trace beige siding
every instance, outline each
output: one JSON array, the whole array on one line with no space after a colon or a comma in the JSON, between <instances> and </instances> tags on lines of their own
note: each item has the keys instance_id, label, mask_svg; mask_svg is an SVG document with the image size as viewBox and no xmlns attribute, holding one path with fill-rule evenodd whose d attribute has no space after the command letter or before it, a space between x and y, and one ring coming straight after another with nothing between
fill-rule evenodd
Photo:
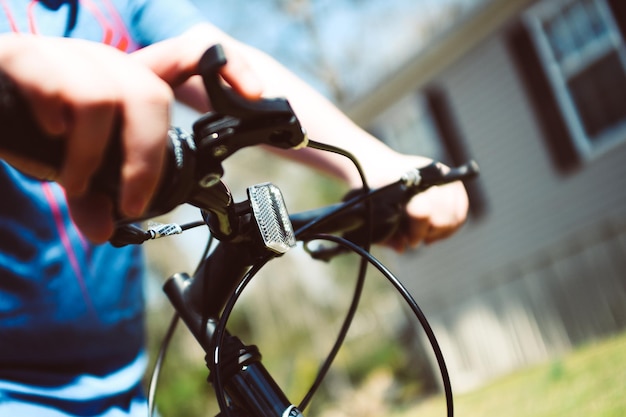
<instances>
[{"instance_id":1,"label":"beige siding","mask_svg":"<svg viewBox=\"0 0 626 417\"><path fill-rule=\"evenodd\" d=\"M443 339L444 352L451 362L451 373L461 389L520 365L545 358L575 343L626 326L626 246L626 143L587 163L579 171L565 175L558 173L552 164L530 105L507 48L503 35L486 41L439 75L433 82L447 92L461 131L467 140L470 152L482 168L482 183L490 211L481 220L467 225L454 239L417 250L414 255L399 260L403 278L425 310Z\"/></svg>"}]
</instances>

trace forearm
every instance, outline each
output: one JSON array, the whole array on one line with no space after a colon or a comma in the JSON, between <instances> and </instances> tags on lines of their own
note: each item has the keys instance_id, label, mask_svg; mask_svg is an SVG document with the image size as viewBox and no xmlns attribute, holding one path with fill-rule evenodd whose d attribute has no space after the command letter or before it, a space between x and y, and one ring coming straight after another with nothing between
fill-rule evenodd
<instances>
[{"instance_id":1,"label":"forearm","mask_svg":"<svg viewBox=\"0 0 626 417\"><path fill-rule=\"evenodd\" d=\"M229 61L225 78L240 92L254 100L257 88L259 94L269 97L286 97L289 101L303 126L311 139L333 145L351 152L365 166L365 171L371 173L378 179L384 175L376 171L376 167L391 166L398 168L398 172L389 173L389 179L396 178L404 169L428 163L428 159L416 157L402 157L391 149L356 125L326 98L268 55L256 49L237 41L209 24L193 27L179 39L172 42L170 54L180 55L179 59L169 61L195 69L195 61L210 46L219 43L225 47ZM327 153L317 152L310 149L304 149L297 152L288 152L289 158L299 160L344 180L353 186L360 185L360 180L357 171L343 158ZM199 78L195 76L177 90L179 98L199 111L204 112L210 109ZM163 50L151 57L148 50L141 52L150 59L152 67L165 65L158 58ZM168 74L167 68L159 68L157 72ZM406 166L398 166L398 161L406 161Z\"/></svg>"},{"instance_id":2,"label":"forearm","mask_svg":"<svg viewBox=\"0 0 626 417\"><path fill-rule=\"evenodd\" d=\"M247 56L251 57L254 69L261 78L265 93L270 96L282 96L288 99L309 137L313 140L328 143L351 152L363 164L366 173L374 173L378 167L397 167L399 172L387 173L390 175L385 180L395 178L406 169L419 165L424 165L431 161L425 158L401 156L377 139L358 126L325 97L266 54L255 49L244 46L247 50ZM360 178L352 165L347 163L345 158L335 156L331 154L312 151L310 148L297 152L290 152L289 157L299 159L308 164L341 178L353 186L360 186ZM398 166L399 160L406 161L406 166ZM382 173L376 173L376 177L387 176Z\"/></svg>"}]
</instances>

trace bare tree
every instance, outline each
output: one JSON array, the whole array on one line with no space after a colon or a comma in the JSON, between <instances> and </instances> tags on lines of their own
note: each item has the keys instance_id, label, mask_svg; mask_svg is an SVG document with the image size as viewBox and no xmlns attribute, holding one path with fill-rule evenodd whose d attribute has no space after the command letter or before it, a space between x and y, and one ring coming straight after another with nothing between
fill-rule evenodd
<instances>
[{"instance_id":1,"label":"bare tree","mask_svg":"<svg viewBox=\"0 0 626 417\"><path fill-rule=\"evenodd\" d=\"M313 0L274 0L275 5L304 29L307 41L311 44L312 55L307 56L305 60L300 61L303 69L312 74L323 83L326 85L332 98L338 103L342 103L345 96L338 74L338 70L329 60L325 52L325 48L318 23L318 19L323 17L316 14L315 3L320 3Z\"/></svg>"}]
</instances>

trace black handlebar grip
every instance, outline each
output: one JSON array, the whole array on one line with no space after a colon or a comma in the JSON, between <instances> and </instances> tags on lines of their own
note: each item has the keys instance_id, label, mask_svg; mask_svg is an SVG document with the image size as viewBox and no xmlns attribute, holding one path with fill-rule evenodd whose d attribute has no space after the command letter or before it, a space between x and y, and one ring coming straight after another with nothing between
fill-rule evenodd
<instances>
[{"instance_id":1,"label":"black handlebar grip","mask_svg":"<svg viewBox=\"0 0 626 417\"><path fill-rule=\"evenodd\" d=\"M7 158L14 157L40 164L52 173L58 173L63 165L65 154L65 140L60 137L53 137L42 130L36 120L30 105L12 79L0 70L0 156ZM153 217L169 211L179 204L183 203L193 183L192 179L195 165L193 155L194 144L191 137L179 129L172 127L169 132L169 146L165 163L163 179L146 214L147 217ZM121 178L121 169L123 158L123 152L119 135L114 135L107 148L101 165L93 176L91 186L95 189L108 195L117 206ZM115 217L123 223L133 219L124 219L117 213ZM119 133L119 127L113 130Z\"/></svg>"},{"instance_id":2,"label":"black handlebar grip","mask_svg":"<svg viewBox=\"0 0 626 417\"><path fill-rule=\"evenodd\" d=\"M48 170L46 179L50 179L60 171L64 163L66 143L63 137L55 137L45 132L38 123L30 105L14 81L4 72L0 71L0 125L2 129L0 135L0 155L10 160L15 157L28 162L34 162ZM120 173L122 157L121 152L121 145L119 140L112 140L108 147L101 167L94 175L92 182L96 188L108 195L116 201L120 182Z\"/></svg>"},{"instance_id":3,"label":"black handlebar grip","mask_svg":"<svg viewBox=\"0 0 626 417\"><path fill-rule=\"evenodd\" d=\"M58 172L63 164L65 152L65 143L62 139L46 134L40 127L35 118L29 103L25 99L22 93L12 79L0 70L0 147L3 155L9 155L24 158L41 164Z\"/></svg>"}]
</instances>

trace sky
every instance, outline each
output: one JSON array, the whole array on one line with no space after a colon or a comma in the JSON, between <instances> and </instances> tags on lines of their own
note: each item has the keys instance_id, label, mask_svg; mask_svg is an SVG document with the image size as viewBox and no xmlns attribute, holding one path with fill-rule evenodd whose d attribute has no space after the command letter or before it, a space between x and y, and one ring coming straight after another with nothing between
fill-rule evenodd
<instances>
[{"instance_id":1,"label":"sky","mask_svg":"<svg viewBox=\"0 0 626 417\"><path fill-rule=\"evenodd\" d=\"M353 100L383 79L419 51L428 40L447 29L454 22L454 18L462 15L484 0L266 0L262 1L238 0L221 1L215 0L194 0L212 22L227 32L241 40L268 52L331 99L341 102Z\"/></svg>"}]
</instances>

